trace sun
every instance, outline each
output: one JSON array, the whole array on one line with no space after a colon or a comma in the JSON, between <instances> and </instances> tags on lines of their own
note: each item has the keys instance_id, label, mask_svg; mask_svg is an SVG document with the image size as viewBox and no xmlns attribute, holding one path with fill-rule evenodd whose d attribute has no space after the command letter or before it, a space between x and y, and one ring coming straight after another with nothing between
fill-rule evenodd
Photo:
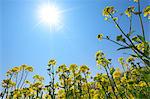
<instances>
[{"instance_id":1,"label":"sun","mask_svg":"<svg viewBox=\"0 0 150 99\"><path fill-rule=\"evenodd\" d=\"M50 26L54 26L55 27L59 25L60 23L61 13L59 12L61 12L58 8L57 6L48 4L45 4L40 7L39 8L39 12L38 10L39 17L42 23L45 23L49 25Z\"/></svg>"}]
</instances>

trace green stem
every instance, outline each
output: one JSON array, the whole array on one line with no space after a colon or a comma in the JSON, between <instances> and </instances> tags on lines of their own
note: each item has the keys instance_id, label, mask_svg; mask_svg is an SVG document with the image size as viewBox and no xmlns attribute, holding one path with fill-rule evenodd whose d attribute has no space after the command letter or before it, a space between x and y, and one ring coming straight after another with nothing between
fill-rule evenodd
<instances>
[{"instance_id":1,"label":"green stem","mask_svg":"<svg viewBox=\"0 0 150 99\"><path fill-rule=\"evenodd\" d=\"M106 38L102 38L108 40L114 43L123 47L127 47L113 40Z\"/></svg>"},{"instance_id":2,"label":"green stem","mask_svg":"<svg viewBox=\"0 0 150 99\"><path fill-rule=\"evenodd\" d=\"M18 89L20 84L21 84L24 74L24 66L23 68L20 80L17 86Z\"/></svg>"},{"instance_id":3,"label":"green stem","mask_svg":"<svg viewBox=\"0 0 150 99\"><path fill-rule=\"evenodd\" d=\"M87 79L87 75L84 73L85 78L87 86L89 98L87 99L91 99L89 86L88 83Z\"/></svg>"},{"instance_id":4,"label":"green stem","mask_svg":"<svg viewBox=\"0 0 150 99\"><path fill-rule=\"evenodd\" d=\"M2 96L2 99L5 97L5 93L7 98L8 93L8 82L6 86L6 87ZM11 74L9 79L11 80L13 76L13 74Z\"/></svg>"},{"instance_id":5,"label":"green stem","mask_svg":"<svg viewBox=\"0 0 150 99\"><path fill-rule=\"evenodd\" d=\"M107 92L104 87L102 83L100 81L100 85L101 85L106 97L106 99L108 99Z\"/></svg>"},{"instance_id":6,"label":"green stem","mask_svg":"<svg viewBox=\"0 0 150 99\"><path fill-rule=\"evenodd\" d=\"M145 36L144 27L141 15L140 11L141 13L140 8L140 0L138 0L138 10L139 14L138 15L139 17L142 30L142 34L145 42Z\"/></svg>"},{"instance_id":7,"label":"green stem","mask_svg":"<svg viewBox=\"0 0 150 99\"><path fill-rule=\"evenodd\" d=\"M112 74L111 75L111 76L113 83L116 88L118 92L120 92L117 86ZM107 67L110 73L110 69L108 64ZM123 99L121 95L120 97Z\"/></svg>"},{"instance_id":8,"label":"green stem","mask_svg":"<svg viewBox=\"0 0 150 99\"><path fill-rule=\"evenodd\" d=\"M129 21L130 21L130 24L129 33L131 33L132 29L132 14Z\"/></svg>"},{"instance_id":9,"label":"green stem","mask_svg":"<svg viewBox=\"0 0 150 99\"><path fill-rule=\"evenodd\" d=\"M16 81L15 90L17 88L17 84L18 78L18 72L16 75Z\"/></svg>"},{"instance_id":10,"label":"green stem","mask_svg":"<svg viewBox=\"0 0 150 99\"><path fill-rule=\"evenodd\" d=\"M130 38L126 35L119 25L115 20L113 20L114 22L117 26L121 32L129 41L135 50L148 59L150 59L150 58L139 50L137 48L133 43ZM111 18L113 19L114 18L110 13Z\"/></svg>"},{"instance_id":11,"label":"green stem","mask_svg":"<svg viewBox=\"0 0 150 99\"><path fill-rule=\"evenodd\" d=\"M112 88L114 94L116 98L117 99L118 99L117 95L116 95L114 86L113 85L108 72L106 67L105 66L105 70L107 74L110 84Z\"/></svg>"},{"instance_id":12,"label":"green stem","mask_svg":"<svg viewBox=\"0 0 150 99\"><path fill-rule=\"evenodd\" d=\"M52 85L53 95L53 99L55 99L55 90L54 85L55 81L54 76L54 66L52 66Z\"/></svg>"},{"instance_id":13,"label":"green stem","mask_svg":"<svg viewBox=\"0 0 150 99\"><path fill-rule=\"evenodd\" d=\"M25 77L20 88L22 88L26 79L27 79L28 74L27 70L25 76Z\"/></svg>"},{"instance_id":14,"label":"green stem","mask_svg":"<svg viewBox=\"0 0 150 99\"><path fill-rule=\"evenodd\" d=\"M76 94L75 91L75 82L76 84L75 77L75 71L73 71L73 81L74 79L73 86L74 86L73 93L73 99L75 99Z\"/></svg>"}]
</instances>

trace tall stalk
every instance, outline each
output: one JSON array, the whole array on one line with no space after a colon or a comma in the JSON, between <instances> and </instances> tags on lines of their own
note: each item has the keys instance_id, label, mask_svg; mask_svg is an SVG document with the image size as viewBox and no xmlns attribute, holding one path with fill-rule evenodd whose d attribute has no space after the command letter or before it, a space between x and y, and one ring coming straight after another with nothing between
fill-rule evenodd
<instances>
[{"instance_id":1,"label":"tall stalk","mask_svg":"<svg viewBox=\"0 0 150 99\"><path fill-rule=\"evenodd\" d=\"M107 74L109 81L111 86L116 99L118 99L118 97L115 92L115 89L113 85L108 72L106 67L105 66L105 70Z\"/></svg>"},{"instance_id":2,"label":"tall stalk","mask_svg":"<svg viewBox=\"0 0 150 99\"><path fill-rule=\"evenodd\" d=\"M141 30L142 28L142 34L145 42L145 36L144 27L141 15L141 11L139 10L141 10L140 5L140 0L138 0L138 13L139 11L138 15L140 20Z\"/></svg>"}]
</instances>

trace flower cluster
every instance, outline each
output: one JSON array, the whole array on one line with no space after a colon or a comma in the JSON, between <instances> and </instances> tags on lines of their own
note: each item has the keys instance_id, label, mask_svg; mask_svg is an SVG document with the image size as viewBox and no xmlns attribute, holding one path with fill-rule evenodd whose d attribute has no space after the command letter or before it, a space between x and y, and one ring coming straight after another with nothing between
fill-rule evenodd
<instances>
[{"instance_id":1,"label":"flower cluster","mask_svg":"<svg viewBox=\"0 0 150 99\"><path fill-rule=\"evenodd\" d=\"M109 16L109 15L114 13L115 11L113 6L107 6L103 11L103 16Z\"/></svg>"},{"instance_id":2,"label":"flower cluster","mask_svg":"<svg viewBox=\"0 0 150 99\"><path fill-rule=\"evenodd\" d=\"M76 64L72 64L68 67L67 65L63 64L58 67L56 73L58 75L59 81L57 82L52 82L51 81L49 85L44 85L43 80L44 82L44 77L37 75L37 74L33 76L33 83L26 79L21 85L24 85L20 87L17 87L18 85L17 81L14 80L15 76L13 76L7 79L2 81L2 88L3 86L4 90L2 93L2 97L11 98L11 97L14 99L19 98L21 99L26 97L27 99L30 98L34 98L39 99L37 98L48 99L74 99L72 98L87 99L87 98L94 99L113 98L139 98L141 94L145 98L148 94L148 90L146 89L150 87L150 82L145 78L149 78L149 70L150 68L146 69L145 67L141 67L137 64L132 65L131 62L134 63L135 58L131 57L127 58L127 62L126 60L125 62L123 57L119 58L118 61L124 66L123 64L129 64L127 65L131 67L130 68L126 67L126 71L122 72L119 68L116 68L110 67L110 61L107 59L102 51L98 51L96 54L96 59L101 61L97 63L105 68L106 72L107 73L98 73L93 77L89 74L91 74L90 69L87 65L83 65L79 66ZM15 73L17 68L20 68L20 66L19 67L15 67L12 69ZM25 65L21 65L24 69L24 71L26 66ZM18 74L23 71L19 71ZM53 89L55 89L53 95Z\"/></svg>"},{"instance_id":3,"label":"flower cluster","mask_svg":"<svg viewBox=\"0 0 150 99\"><path fill-rule=\"evenodd\" d=\"M129 17L130 17L134 10L134 6L132 6L128 7L125 11L125 14Z\"/></svg>"},{"instance_id":4,"label":"flower cluster","mask_svg":"<svg viewBox=\"0 0 150 99\"><path fill-rule=\"evenodd\" d=\"M150 18L150 6L147 6L144 10L144 14L145 18L147 15L149 20Z\"/></svg>"}]
</instances>

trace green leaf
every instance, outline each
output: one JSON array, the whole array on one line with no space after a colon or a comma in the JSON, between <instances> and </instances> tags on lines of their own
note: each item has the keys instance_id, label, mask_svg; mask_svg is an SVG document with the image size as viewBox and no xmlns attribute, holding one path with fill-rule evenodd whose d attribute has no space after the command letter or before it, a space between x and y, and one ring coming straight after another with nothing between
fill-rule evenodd
<instances>
[{"instance_id":1,"label":"green leaf","mask_svg":"<svg viewBox=\"0 0 150 99\"><path fill-rule=\"evenodd\" d=\"M116 21L119 19L116 17L114 17L113 20Z\"/></svg>"},{"instance_id":2,"label":"green leaf","mask_svg":"<svg viewBox=\"0 0 150 99\"><path fill-rule=\"evenodd\" d=\"M116 39L118 41L126 42L125 38L121 35L118 35Z\"/></svg>"},{"instance_id":3,"label":"green leaf","mask_svg":"<svg viewBox=\"0 0 150 99\"><path fill-rule=\"evenodd\" d=\"M116 39L118 41L119 41L123 38L122 35L118 35Z\"/></svg>"},{"instance_id":4,"label":"green leaf","mask_svg":"<svg viewBox=\"0 0 150 99\"><path fill-rule=\"evenodd\" d=\"M132 47L120 47L122 48L118 48L117 50L129 49Z\"/></svg>"},{"instance_id":5,"label":"green leaf","mask_svg":"<svg viewBox=\"0 0 150 99\"><path fill-rule=\"evenodd\" d=\"M110 74L112 75L113 74L115 70L113 66L111 69L110 67Z\"/></svg>"}]
</instances>

